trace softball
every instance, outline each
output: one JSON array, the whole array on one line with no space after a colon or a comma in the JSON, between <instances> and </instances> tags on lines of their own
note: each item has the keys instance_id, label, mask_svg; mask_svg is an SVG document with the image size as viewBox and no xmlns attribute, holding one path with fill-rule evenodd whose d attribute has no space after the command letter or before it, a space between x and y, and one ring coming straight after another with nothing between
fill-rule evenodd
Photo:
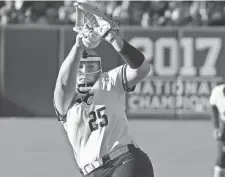
<instances>
[{"instance_id":1,"label":"softball","mask_svg":"<svg viewBox=\"0 0 225 177\"><path fill-rule=\"evenodd\" d=\"M96 48L99 44L101 40L101 36L96 32L94 31L90 31L87 38L83 38L83 44L88 48Z\"/></svg>"},{"instance_id":2,"label":"softball","mask_svg":"<svg viewBox=\"0 0 225 177\"><path fill-rule=\"evenodd\" d=\"M96 42L100 41L101 37L98 33L94 31L90 31L88 35L89 40L92 42Z\"/></svg>"}]
</instances>

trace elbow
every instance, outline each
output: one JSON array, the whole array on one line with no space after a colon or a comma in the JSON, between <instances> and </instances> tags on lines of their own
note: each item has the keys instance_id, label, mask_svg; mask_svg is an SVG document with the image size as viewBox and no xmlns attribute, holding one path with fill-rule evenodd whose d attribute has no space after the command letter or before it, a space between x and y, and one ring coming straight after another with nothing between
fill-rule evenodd
<instances>
[{"instance_id":1,"label":"elbow","mask_svg":"<svg viewBox=\"0 0 225 177\"><path fill-rule=\"evenodd\" d=\"M62 90L58 87L56 87L54 91L53 97L54 103L54 105L57 110L61 115L65 113L65 110L64 105L65 107L64 101L62 95L63 94Z\"/></svg>"},{"instance_id":2,"label":"elbow","mask_svg":"<svg viewBox=\"0 0 225 177\"><path fill-rule=\"evenodd\" d=\"M63 94L61 90L56 89L54 92L54 97L53 102L54 100L54 106L57 111L57 113L61 116L62 116L66 115L69 107L69 105Z\"/></svg>"},{"instance_id":3,"label":"elbow","mask_svg":"<svg viewBox=\"0 0 225 177\"><path fill-rule=\"evenodd\" d=\"M141 77L144 78L149 74L149 73L151 69L151 67L147 60L144 60L141 66L138 70L139 70L139 75L143 76Z\"/></svg>"},{"instance_id":4,"label":"elbow","mask_svg":"<svg viewBox=\"0 0 225 177\"><path fill-rule=\"evenodd\" d=\"M55 88L53 96L54 98L54 104L56 105L54 105L60 115L62 116L66 114L71 103L71 98L73 98L66 88L65 85L61 84L57 84Z\"/></svg>"}]
</instances>

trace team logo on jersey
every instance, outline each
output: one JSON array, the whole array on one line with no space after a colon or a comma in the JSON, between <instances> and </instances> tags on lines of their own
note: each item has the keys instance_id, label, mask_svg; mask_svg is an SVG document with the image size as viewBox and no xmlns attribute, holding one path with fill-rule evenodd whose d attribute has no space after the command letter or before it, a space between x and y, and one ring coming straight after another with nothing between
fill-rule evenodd
<instances>
[{"instance_id":1,"label":"team logo on jersey","mask_svg":"<svg viewBox=\"0 0 225 177\"><path fill-rule=\"evenodd\" d=\"M112 86L115 86L115 82L113 81L114 80L108 77L104 77L102 78L101 79L101 89L104 90L108 90L108 91L112 89Z\"/></svg>"},{"instance_id":2,"label":"team logo on jersey","mask_svg":"<svg viewBox=\"0 0 225 177\"><path fill-rule=\"evenodd\" d=\"M94 95L90 95L87 100L87 105L91 105L93 100Z\"/></svg>"},{"instance_id":3,"label":"team logo on jersey","mask_svg":"<svg viewBox=\"0 0 225 177\"><path fill-rule=\"evenodd\" d=\"M92 103L94 95L94 93L87 93L83 99L83 102L87 104L87 106L90 106Z\"/></svg>"}]
</instances>

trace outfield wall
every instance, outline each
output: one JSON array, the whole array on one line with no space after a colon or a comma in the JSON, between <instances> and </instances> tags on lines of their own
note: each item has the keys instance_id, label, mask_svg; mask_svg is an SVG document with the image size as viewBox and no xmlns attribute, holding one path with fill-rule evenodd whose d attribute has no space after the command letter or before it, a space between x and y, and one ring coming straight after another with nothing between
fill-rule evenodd
<instances>
[{"instance_id":1,"label":"outfield wall","mask_svg":"<svg viewBox=\"0 0 225 177\"><path fill-rule=\"evenodd\" d=\"M225 64L225 39L224 28L159 28L143 29L135 27L125 27L121 29L121 35L133 45L143 52L146 58L152 65L152 70L148 77L142 82L138 84L134 93L127 95L127 113L130 118L136 117L151 118L161 118L165 119L170 118L209 118L209 110L208 99L211 91L214 86L223 81L225 74L224 68ZM75 33L67 26L41 27L37 25L31 26L21 25L11 25L0 28L0 89L1 93L0 102L0 116L55 116L52 104L54 86L60 64L66 56L75 40ZM107 44L104 41L96 50L99 55L103 58L103 70L106 71L124 63L115 51Z\"/></svg>"}]
</instances>

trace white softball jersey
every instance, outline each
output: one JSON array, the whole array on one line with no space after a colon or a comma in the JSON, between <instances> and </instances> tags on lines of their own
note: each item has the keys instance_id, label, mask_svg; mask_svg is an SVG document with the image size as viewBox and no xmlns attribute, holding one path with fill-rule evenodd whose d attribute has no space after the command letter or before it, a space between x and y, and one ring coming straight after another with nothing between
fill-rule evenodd
<instances>
[{"instance_id":1,"label":"white softball jersey","mask_svg":"<svg viewBox=\"0 0 225 177\"><path fill-rule=\"evenodd\" d=\"M126 105L125 99L126 87L126 80L125 69L126 65L123 65L107 72L102 73L88 94L83 97L81 95L77 95L68 111L66 118L63 123L63 125L67 133L69 141L72 146L74 153L75 158L79 167L82 168L86 165L103 156L109 153L113 150L121 146L132 143L136 144L133 139L129 131L127 117L125 113Z\"/></svg>"}]
</instances>

